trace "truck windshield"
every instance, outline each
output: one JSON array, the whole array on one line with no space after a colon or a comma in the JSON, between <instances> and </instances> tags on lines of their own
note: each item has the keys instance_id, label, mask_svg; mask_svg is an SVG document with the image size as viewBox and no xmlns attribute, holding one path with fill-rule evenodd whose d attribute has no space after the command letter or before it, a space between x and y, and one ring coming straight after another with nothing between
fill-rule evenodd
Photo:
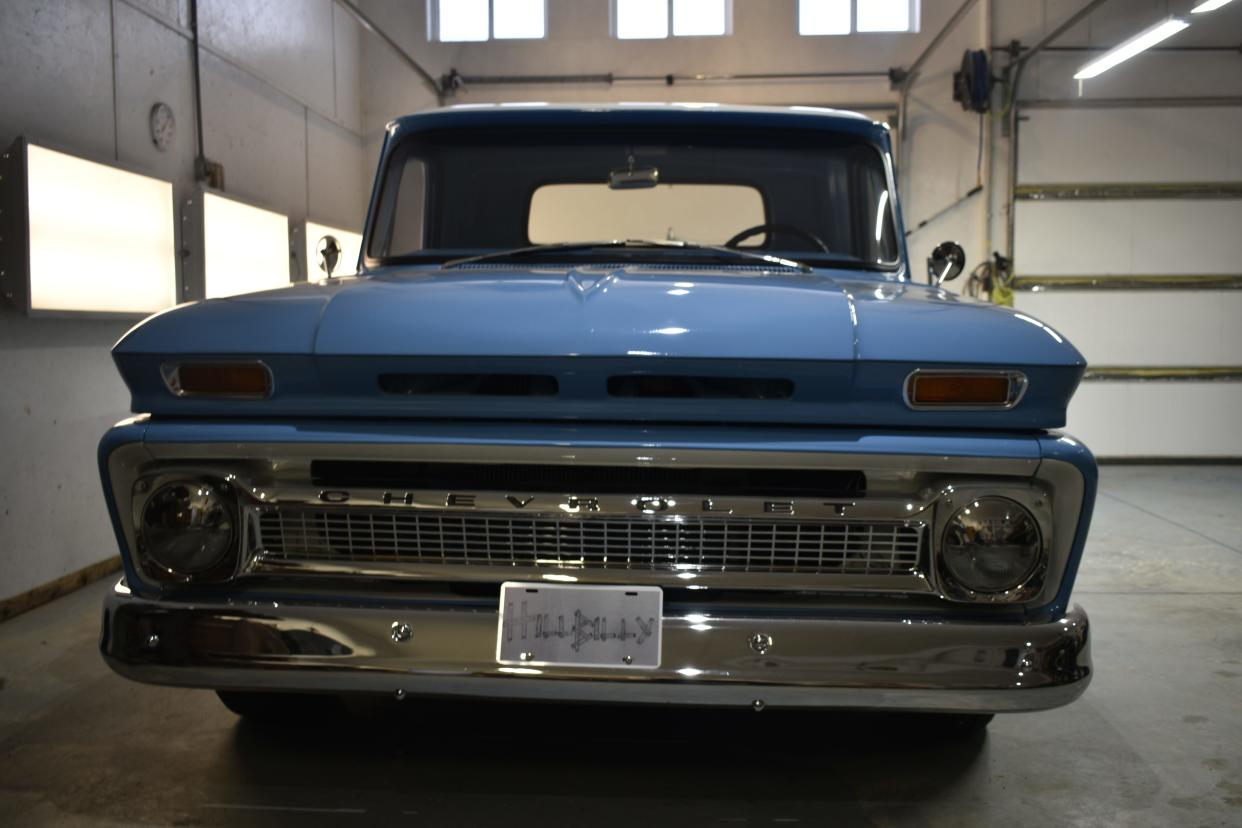
<instances>
[{"instance_id":1,"label":"truck windshield","mask_svg":"<svg viewBox=\"0 0 1242 828\"><path fill-rule=\"evenodd\" d=\"M876 146L854 136L815 132L790 137L737 129L720 136L701 130L617 131L523 129L488 131L446 130L414 134L393 150L380 182L380 196L368 231L367 256L377 262L435 261L547 244L546 260L592 260L591 250L580 242L642 239L729 246L798 260L885 269L897 267L900 251L883 157ZM693 259L692 245L624 247L625 260ZM601 248L597 256L617 260L619 248Z\"/></svg>"}]
</instances>

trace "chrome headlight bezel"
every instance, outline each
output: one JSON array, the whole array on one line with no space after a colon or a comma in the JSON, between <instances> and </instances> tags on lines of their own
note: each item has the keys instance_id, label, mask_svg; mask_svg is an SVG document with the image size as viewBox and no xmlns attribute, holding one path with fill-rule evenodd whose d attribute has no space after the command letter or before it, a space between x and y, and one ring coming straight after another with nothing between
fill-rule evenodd
<instances>
[{"instance_id":1,"label":"chrome headlight bezel","mask_svg":"<svg viewBox=\"0 0 1242 828\"><path fill-rule=\"evenodd\" d=\"M242 532L241 514L236 490L231 483L223 478L199 473L170 471L156 476L141 478L135 482L132 522L135 539L136 561L143 575L154 582L166 584L189 583L219 583L231 580L239 573ZM147 524L148 510L164 495L179 486L200 489L203 497L212 498L225 513L228 523L227 534L220 557L203 566L194 568L172 566L153 547L157 542Z\"/></svg>"},{"instance_id":2,"label":"chrome headlight bezel","mask_svg":"<svg viewBox=\"0 0 1242 828\"><path fill-rule=\"evenodd\" d=\"M933 568L939 592L950 600L969 603L1016 604L1033 600L1043 591L1049 570L1053 540L1052 499L1047 493L1026 485L1012 487L999 485L987 488L972 486L968 489L946 488L940 499L935 529L933 550L934 560ZM1012 502L1033 520L1038 536L1038 548L1035 559L1021 579L1007 589L995 591L978 589L963 583L950 569L945 554L947 534L958 515L973 504L996 499Z\"/></svg>"}]
</instances>

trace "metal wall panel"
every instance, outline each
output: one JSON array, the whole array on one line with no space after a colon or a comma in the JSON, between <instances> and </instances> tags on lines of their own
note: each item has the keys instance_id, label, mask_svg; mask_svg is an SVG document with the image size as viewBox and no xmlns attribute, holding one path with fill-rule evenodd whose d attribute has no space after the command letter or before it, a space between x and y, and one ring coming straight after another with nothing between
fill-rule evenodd
<instances>
[{"instance_id":1,"label":"metal wall panel","mask_svg":"<svg viewBox=\"0 0 1242 828\"><path fill-rule=\"evenodd\" d=\"M1230 382L1105 382L1083 383L1069 408L1067 432L1084 441L1098 457L1242 457L1242 429L1238 429L1238 415L1242 410L1242 383Z\"/></svg>"},{"instance_id":2,"label":"metal wall panel","mask_svg":"<svg viewBox=\"0 0 1242 828\"><path fill-rule=\"evenodd\" d=\"M1164 109L1028 109L1022 126L1019 177L1023 184L1055 183L1190 182L1242 181L1242 108L1200 107Z\"/></svg>"},{"instance_id":3,"label":"metal wall panel","mask_svg":"<svg viewBox=\"0 0 1242 828\"><path fill-rule=\"evenodd\" d=\"M1242 199L1151 199L1105 198L1021 201L1016 204L1015 266L1019 276L1100 276L1104 286L1085 291L1018 292L1015 305L1059 330L1082 350L1090 365L1140 368L1242 366L1242 290L1149 290L1107 289L1107 277L1178 275L1239 275L1242 271ZM1031 109L1021 131L1020 184L1163 183L1242 181L1242 107L1144 109ZM1242 382L1154 381L1084 381L1070 409L1069 426L1100 456L1242 456L1237 422L1242 418ZM1161 88L1150 88L1145 94L1162 94Z\"/></svg>"},{"instance_id":4,"label":"metal wall panel","mask_svg":"<svg viewBox=\"0 0 1242 828\"><path fill-rule=\"evenodd\" d=\"M1092 365L1130 366L1241 365L1242 357L1242 290L1220 291L1137 292L1125 291L1054 291L1016 294L1016 308L1048 323L1077 346Z\"/></svg>"},{"instance_id":5,"label":"metal wall panel","mask_svg":"<svg viewBox=\"0 0 1242 828\"><path fill-rule=\"evenodd\" d=\"M1015 263L1018 275L1238 274L1242 269L1242 200L1170 200L1148 201L1111 200L1107 201L1019 201L1016 206Z\"/></svg>"}]
</instances>

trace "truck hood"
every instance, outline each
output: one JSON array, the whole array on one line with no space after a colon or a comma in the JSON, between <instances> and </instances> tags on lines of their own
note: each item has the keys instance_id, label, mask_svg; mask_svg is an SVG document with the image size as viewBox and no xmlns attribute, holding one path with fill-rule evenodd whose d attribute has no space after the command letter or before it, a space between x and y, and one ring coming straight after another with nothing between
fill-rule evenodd
<instances>
[{"instance_id":1,"label":"truck hood","mask_svg":"<svg viewBox=\"0 0 1242 828\"><path fill-rule=\"evenodd\" d=\"M1047 427L1063 424L1064 410L1086 362L1057 332L1032 317L937 289L828 269L806 274L756 267L661 266L527 267L482 264L453 269L413 268L187 305L151 318L126 335L113 351L135 395L135 410L188 412L187 404L207 411L260 409L268 413L478 416L481 401L457 394L380 393L376 378L382 374L458 375L515 374L559 378L559 392L538 400L507 392L500 404L482 407L491 415L663 419L739 417L796 422L873 422L880 413L889 425L1001 425ZM912 412L901 399L903 379L914 368L987 366L1022 370L1032 382L1022 404L1007 412ZM159 378L157 361L220 355L266 359L277 376L277 392L269 401L251 402L172 399ZM610 377L639 374L775 379L791 383L796 391L780 399L620 399L604 391Z\"/></svg>"}]
</instances>

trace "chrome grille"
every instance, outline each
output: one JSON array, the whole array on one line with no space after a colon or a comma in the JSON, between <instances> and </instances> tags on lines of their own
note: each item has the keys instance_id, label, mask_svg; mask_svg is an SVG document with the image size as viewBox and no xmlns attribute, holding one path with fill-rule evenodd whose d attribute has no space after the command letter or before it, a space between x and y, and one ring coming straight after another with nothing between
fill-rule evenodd
<instances>
[{"instance_id":1,"label":"chrome grille","mask_svg":"<svg viewBox=\"0 0 1242 828\"><path fill-rule=\"evenodd\" d=\"M564 517L556 515L521 515L425 510L301 507L287 506L256 513L257 554L264 560L346 563L396 562L488 566L756 573L907 575L918 568L926 532L921 525L895 521L818 521L738 519L726 517Z\"/></svg>"}]
</instances>

